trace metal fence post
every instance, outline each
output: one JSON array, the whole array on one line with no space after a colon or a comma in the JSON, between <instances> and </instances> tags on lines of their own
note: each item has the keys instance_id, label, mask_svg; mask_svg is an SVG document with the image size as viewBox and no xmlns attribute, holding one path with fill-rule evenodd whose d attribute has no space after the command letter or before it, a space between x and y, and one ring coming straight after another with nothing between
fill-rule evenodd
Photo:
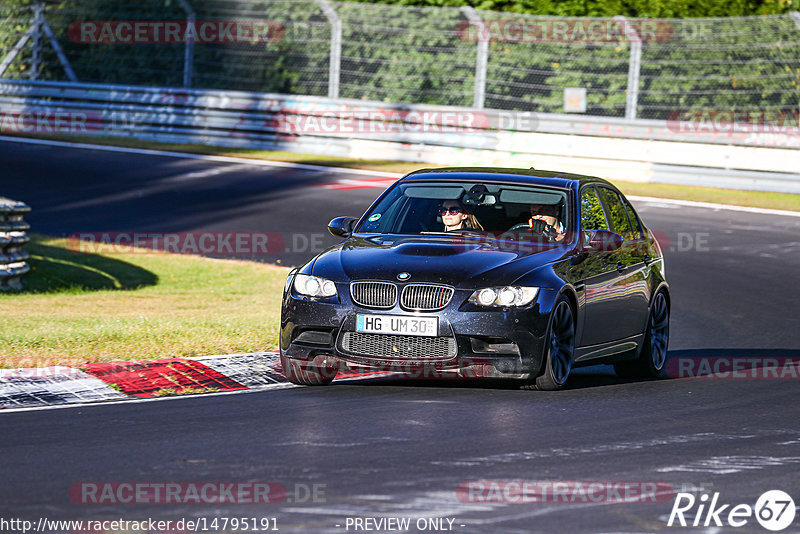
<instances>
[{"instance_id":1,"label":"metal fence post","mask_svg":"<svg viewBox=\"0 0 800 534\"><path fill-rule=\"evenodd\" d=\"M478 28L479 34L477 41L477 47L473 107L479 109L484 108L485 102L486 81L488 64L489 38L488 31L482 19L475 9L469 6L463 6L461 9L462 13L467 17L470 23Z\"/></svg>"},{"instance_id":2,"label":"metal fence post","mask_svg":"<svg viewBox=\"0 0 800 534\"><path fill-rule=\"evenodd\" d=\"M326 0L315 0L331 25L331 35L329 76L328 93L328 98L339 98L341 63L342 35L342 25L341 20L332 5Z\"/></svg>"},{"instance_id":3,"label":"metal fence post","mask_svg":"<svg viewBox=\"0 0 800 534\"><path fill-rule=\"evenodd\" d=\"M54 33L47 22L46 18L43 15L42 20L42 27L52 46L70 81L76 83L79 81L72 68L63 50L60 46Z\"/></svg>"},{"instance_id":4,"label":"metal fence post","mask_svg":"<svg viewBox=\"0 0 800 534\"><path fill-rule=\"evenodd\" d=\"M789 13L790 16L793 20L799 31L800 29L800 12L795 11Z\"/></svg>"},{"instance_id":5,"label":"metal fence post","mask_svg":"<svg viewBox=\"0 0 800 534\"><path fill-rule=\"evenodd\" d=\"M633 120L637 118L637 112L642 46L641 39L637 31L629 24L624 16L613 17L619 24L630 44L630 55L627 88L627 92L625 118L629 120Z\"/></svg>"},{"instance_id":6,"label":"metal fence post","mask_svg":"<svg viewBox=\"0 0 800 534\"><path fill-rule=\"evenodd\" d=\"M789 14L800 31L800 12L790 12Z\"/></svg>"},{"instance_id":7,"label":"metal fence post","mask_svg":"<svg viewBox=\"0 0 800 534\"><path fill-rule=\"evenodd\" d=\"M187 22L185 38L184 68L183 71L183 87L188 88L192 87L193 66L194 46L193 31L196 20L196 16L195 12L187 0L178 0L181 7L185 12L187 16Z\"/></svg>"},{"instance_id":8,"label":"metal fence post","mask_svg":"<svg viewBox=\"0 0 800 534\"><path fill-rule=\"evenodd\" d=\"M33 27L34 29L32 47L32 54L30 78L35 81L39 79L41 69L42 47L44 9L44 3L38 2L33 6L34 12Z\"/></svg>"},{"instance_id":9,"label":"metal fence post","mask_svg":"<svg viewBox=\"0 0 800 534\"><path fill-rule=\"evenodd\" d=\"M35 29L33 24L22 36L9 53L5 56L0 64L0 76L2 76L24 47L29 39L32 37Z\"/></svg>"}]
</instances>

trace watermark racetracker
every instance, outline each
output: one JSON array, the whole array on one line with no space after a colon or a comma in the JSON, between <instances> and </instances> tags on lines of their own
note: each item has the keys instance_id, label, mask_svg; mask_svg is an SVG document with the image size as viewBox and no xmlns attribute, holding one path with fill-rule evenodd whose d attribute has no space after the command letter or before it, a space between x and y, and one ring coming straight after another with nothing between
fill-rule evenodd
<instances>
[{"instance_id":1,"label":"watermark racetracker","mask_svg":"<svg viewBox=\"0 0 800 534\"><path fill-rule=\"evenodd\" d=\"M457 498L462 502L501 503L516 504L545 503L648 503L669 502L674 494L673 486L669 483L661 481L609 481L597 480L575 481L535 480L476 480L461 482L456 489Z\"/></svg>"},{"instance_id":2,"label":"watermark racetracker","mask_svg":"<svg viewBox=\"0 0 800 534\"><path fill-rule=\"evenodd\" d=\"M83 232L72 234L67 242L67 247L71 250L84 253L116 255L162 253L206 255L221 257L271 257L283 253L300 253L312 255L318 254L326 248L325 241L329 237L322 233L244 232Z\"/></svg>"},{"instance_id":3,"label":"watermark racetracker","mask_svg":"<svg viewBox=\"0 0 800 534\"><path fill-rule=\"evenodd\" d=\"M326 501L326 485L301 483L287 484L275 481L259 482L233 482L211 481L189 482L147 482L135 481L91 482L86 481L72 484L69 489L69 500L75 504L92 505L102 505L119 504L125 505L232 504L274 504L287 502L295 504L310 503L322 503Z\"/></svg>"},{"instance_id":4,"label":"watermark racetracker","mask_svg":"<svg viewBox=\"0 0 800 534\"><path fill-rule=\"evenodd\" d=\"M138 20L119 20L115 21L77 21L69 24L67 36L72 42L83 44L167 44L191 42L202 44L236 44L277 43L284 39L286 31L283 23L271 20L246 20L160 21Z\"/></svg>"}]
</instances>

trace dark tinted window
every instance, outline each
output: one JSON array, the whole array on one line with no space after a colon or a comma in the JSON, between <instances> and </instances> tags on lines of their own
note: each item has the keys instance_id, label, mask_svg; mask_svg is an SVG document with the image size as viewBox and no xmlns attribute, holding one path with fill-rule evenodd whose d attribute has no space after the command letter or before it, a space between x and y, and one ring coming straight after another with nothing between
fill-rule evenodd
<instances>
[{"instance_id":1,"label":"dark tinted window","mask_svg":"<svg viewBox=\"0 0 800 534\"><path fill-rule=\"evenodd\" d=\"M556 219L554 227L558 228L558 233L566 234L571 230L568 197L565 191L552 188L521 184L439 181L411 181L395 185L365 216L357 232L392 234L441 234L446 232L442 209L446 204L448 209L458 209L450 213L466 216L469 223L459 230L470 231L472 235L477 234L508 239L531 238L531 220L533 212L546 214Z\"/></svg>"},{"instance_id":2,"label":"dark tinted window","mask_svg":"<svg viewBox=\"0 0 800 534\"><path fill-rule=\"evenodd\" d=\"M626 240L634 238L625 207L616 192L606 187L598 187L607 211L607 215L612 226L611 230L619 234Z\"/></svg>"},{"instance_id":3,"label":"dark tinted window","mask_svg":"<svg viewBox=\"0 0 800 534\"><path fill-rule=\"evenodd\" d=\"M641 223L635 211L627 199L623 195L622 199L626 209L632 228L634 234L633 238L638 239L642 237L643 233Z\"/></svg>"},{"instance_id":4,"label":"dark tinted window","mask_svg":"<svg viewBox=\"0 0 800 534\"><path fill-rule=\"evenodd\" d=\"M609 230L601 204L594 187L588 187L583 190L581 197L581 226L583 230Z\"/></svg>"}]
</instances>

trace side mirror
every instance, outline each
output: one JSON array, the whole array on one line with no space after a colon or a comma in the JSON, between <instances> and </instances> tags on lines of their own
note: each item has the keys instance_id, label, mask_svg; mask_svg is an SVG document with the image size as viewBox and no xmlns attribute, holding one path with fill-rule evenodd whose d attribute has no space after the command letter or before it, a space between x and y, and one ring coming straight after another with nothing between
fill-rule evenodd
<instances>
[{"instance_id":1,"label":"side mirror","mask_svg":"<svg viewBox=\"0 0 800 534\"><path fill-rule=\"evenodd\" d=\"M623 240L620 234L606 230L596 230L588 234L588 238L585 242L583 249L587 252L607 252L617 250L622 246Z\"/></svg>"},{"instance_id":2,"label":"side mirror","mask_svg":"<svg viewBox=\"0 0 800 534\"><path fill-rule=\"evenodd\" d=\"M339 217L330 221L328 225L328 229L331 234L337 237L346 238L352 234L353 228L358 219L351 217Z\"/></svg>"}]
</instances>

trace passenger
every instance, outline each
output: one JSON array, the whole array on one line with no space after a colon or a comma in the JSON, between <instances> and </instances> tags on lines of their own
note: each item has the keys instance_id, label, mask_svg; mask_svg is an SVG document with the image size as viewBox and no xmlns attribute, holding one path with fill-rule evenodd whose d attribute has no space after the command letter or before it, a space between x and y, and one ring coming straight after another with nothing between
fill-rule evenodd
<instances>
[{"instance_id":1,"label":"passenger","mask_svg":"<svg viewBox=\"0 0 800 534\"><path fill-rule=\"evenodd\" d=\"M470 213L463 207L459 201L455 200L445 200L439 210L446 231L467 230L483 230L483 227L477 219L474 214Z\"/></svg>"}]
</instances>

